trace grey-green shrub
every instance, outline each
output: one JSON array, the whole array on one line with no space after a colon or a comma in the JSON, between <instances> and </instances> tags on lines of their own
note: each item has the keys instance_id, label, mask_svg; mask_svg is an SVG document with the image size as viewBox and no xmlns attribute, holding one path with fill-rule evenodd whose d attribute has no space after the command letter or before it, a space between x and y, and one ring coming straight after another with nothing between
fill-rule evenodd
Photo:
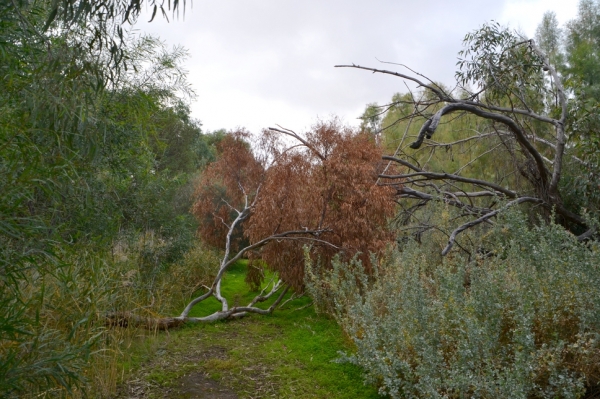
<instances>
[{"instance_id":1,"label":"grey-green shrub","mask_svg":"<svg viewBox=\"0 0 600 399\"><path fill-rule=\"evenodd\" d=\"M316 270L308 259L308 289L315 297L329 297L337 319L356 344L356 353L346 359L363 367L369 381L377 383L381 392L395 398L575 398L583 396L586 387L597 384L600 379L600 253L596 244L583 244L561 227L553 224L530 228L520 213L508 212L485 237L486 249L492 250L492 256L468 258L455 251L441 261L414 241L382 263L377 276L366 276L357 261L347 265L335 261L331 271Z\"/></svg>"}]
</instances>

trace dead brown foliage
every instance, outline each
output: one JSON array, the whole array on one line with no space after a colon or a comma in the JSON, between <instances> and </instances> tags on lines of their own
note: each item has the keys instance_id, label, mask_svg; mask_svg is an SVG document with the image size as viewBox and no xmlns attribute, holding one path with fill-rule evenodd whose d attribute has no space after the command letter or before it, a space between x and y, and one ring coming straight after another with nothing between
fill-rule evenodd
<instances>
[{"instance_id":1,"label":"dead brown foliage","mask_svg":"<svg viewBox=\"0 0 600 399\"><path fill-rule=\"evenodd\" d=\"M218 160L208 165L198 183L194 194L196 199L192 211L200 223L199 234L203 241L215 247L220 247L224 246L229 225L236 216L235 209L243 209L246 199L243 193L249 193L248 201L252 202L265 175L264 166L254 155L247 140L250 136L247 131L241 130L227 134L217 147L218 153ZM236 231L232 241L234 248L242 239L242 231Z\"/></svg>"},{"instance_id":2,"label":"dead brown foliage","mask_svg":"<svg viewBox=\"0 0 600 399\"><path fill-rule=\"evenodd\" d=\"M296 289L302 289L304 272L303 245L309 245L313 255L325 263L338 252L346 260L359 252L364 264L370 269L369 253L381 251L392 239L386 224L394 212L393 189L377 185L376 180L381 168L381 152L371 135L357 132L334 121L317 123L305 136L277 129L264 131L255 156L238 131L223 141L220 159L208 167L197 190L197 200L193 210L201 223L200 233L203 239L212 244L223 245L228 224L237 213L231 208L243 209L244 195L257 196L248 219L243 223L243 234L252 244L267 237L289 231L319 231L318 234L295 235L278 240L271 241L261 248L260 256L272 270L278 272L282 280Z\"/></svg>"}]
</instances>

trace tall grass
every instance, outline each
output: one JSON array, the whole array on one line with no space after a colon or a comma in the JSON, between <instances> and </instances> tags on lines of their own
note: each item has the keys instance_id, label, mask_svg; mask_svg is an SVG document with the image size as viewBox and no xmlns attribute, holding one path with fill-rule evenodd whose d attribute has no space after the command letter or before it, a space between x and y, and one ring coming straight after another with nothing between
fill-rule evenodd
<instances>
[{"instance_id":1,"label":"tall grass","mask_svg":"<svg viewBox=\"0 0 600 399\"><path fill-rule=\"evenodd\" d=\"M74 244L67 252L53 254L53 263L35 265L22 271L18 289L11 292L7 285L0 292L0 304L2 311L0 318L0 397L84 397L91 392L100 397L105 397L114 392L123 374L123 368L128 356L127 349L132 343L156 333L137 329L106 328L105 322L107 313L122 311L132 311L145 316L171 315L179 310L192 293L202 284L207 284L218 266L218 254L199 245L193 246L185 256L177 262L168 266L160 262L149 269L143 258L153 251L161 252L161 244L140 236L131 243L117 242L109 252Z\"/></svg>"}]
</instances>

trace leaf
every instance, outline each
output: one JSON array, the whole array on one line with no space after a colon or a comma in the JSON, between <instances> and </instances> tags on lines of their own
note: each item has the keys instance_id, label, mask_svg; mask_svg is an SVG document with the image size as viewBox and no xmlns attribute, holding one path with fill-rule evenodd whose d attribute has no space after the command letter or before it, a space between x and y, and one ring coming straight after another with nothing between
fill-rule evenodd
<instances>
[{"instance_id":1,"label":"leaf","mask_svg":"<svg viewBox=\"0 0 600 399\"><path fill-rule=\"evenodd\" d=\"M49 28L56 18L58 12L59 6L58 1L60 0L53 0L50 13L49 12L48 18L42 30L44 32Z\"/></svg>"},{"instance_id":2,"label":"leaf","mask_svg":"<svg viewBox=\"0 0 600 399\"><path fill-rule=\"evenodd\" d=\"M156 15L157 11L158 8L156 4L155 4L153 8L153 12L151 18L148 22L152 22L154 19Z\"/></svg>"}]
</instances>

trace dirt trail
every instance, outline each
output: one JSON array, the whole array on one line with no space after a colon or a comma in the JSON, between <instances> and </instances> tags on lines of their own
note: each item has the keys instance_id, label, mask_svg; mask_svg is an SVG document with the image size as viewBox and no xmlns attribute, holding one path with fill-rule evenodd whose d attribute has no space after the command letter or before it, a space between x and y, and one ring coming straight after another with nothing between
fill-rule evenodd
<instances>
[{"instance_id":1,"label":"dirt trail","mask_svg":"<svg viewBox=\"0 0 600 399\"><path fill-rule=\"evenodd\" d=\"M128 399L165 398L208 399L237 399L240 397L232 390L223 386L211 378L205 372L193 372L188 375L176 379L171 382L168 387L162 387L140 381L131 381L120 388L117 398Z\"/></svg>"},{"instance_id":2,"label":"dirt trail","mask_svg":"<svg viewBox=\"0 0 600 399\"><path fill-rule=\"evenodd\" d=\"M217 343L212 335L205 335L201 329L191 329L163 334L148 360L121 385L113 399L146 399L157 398L218 399L263 398L277 397L277 385L274 381L267 366L255 362L251 366L245 365L241 371L239 365L228 353L232 350L245 353L246 358L251 358L255 346L253 341L244 331L245 319L235 323L223 324L220 329Z\"/></svg>"},{"instance_id":3,"label":"dirt trail","mask_svg":"<svg viewBox=\"0 0 600 399\"><path fill-rule=\"evenodd\" d=\"M238 395L230 389L222 386L219 383L209 378L205 373L197 372L184 377L180 378L181 386L177 388L182 396L187 398L210 399L238 399Z\"/></svg>"}]
</instances>

